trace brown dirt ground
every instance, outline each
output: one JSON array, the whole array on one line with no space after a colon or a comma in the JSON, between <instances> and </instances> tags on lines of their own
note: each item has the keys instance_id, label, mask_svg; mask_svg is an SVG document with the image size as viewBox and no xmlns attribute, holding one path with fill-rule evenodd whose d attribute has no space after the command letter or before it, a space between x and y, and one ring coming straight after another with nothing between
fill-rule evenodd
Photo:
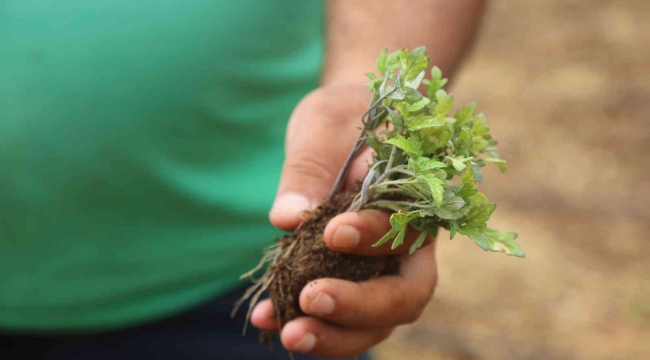
<instances>
[{"instance_id":1,"label":"brown dirt ground","mask_svg":"<svg viewBox=\"0 0 650 360\"><path fill-rule=\"evenodd\" d=\"M497 171L488 171L482 190L500 206L490 222L495 228L518 231L527 256L524 260L485 253L462 236L450 242L446 233L441 234L438 249L440 280L436 295L419 323L401 328L376 350L376 359L460 360L497 359L650 359L650 253L646 236L650 231L650 172L647 157L650 153L650 1L636 0L537 0L517 1L495 0L490 4L479 41L452 88L459 105L476 100L500 142L502 155L509 161L509 173L500 176Z\"/></svg>"}]
</instances>

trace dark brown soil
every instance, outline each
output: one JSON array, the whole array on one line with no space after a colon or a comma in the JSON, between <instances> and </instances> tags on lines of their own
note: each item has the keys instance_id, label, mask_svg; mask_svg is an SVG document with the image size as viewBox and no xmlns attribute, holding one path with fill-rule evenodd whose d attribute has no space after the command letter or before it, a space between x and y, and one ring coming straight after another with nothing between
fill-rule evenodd
<instances>
[{"instance_id":1,"label":"dark brown soil","mask_svg":"<svg viewBox=\"0 0 650 360\"><path fill-rule=\"evenodd\" d=\"M335 216L346 211L356 193L352 191L341 192L333 201L327 201L314 211L308 214L308 218L298 227L293 236L286 236L281 239L277 239L280 251L275 261L268 268L265 276L273 276L268 288L280 327L295 318L304 315L299 305L299 298L301 291L308 282L321 278L338 278L358 282L384 275L396 274L399 269L399 263L395 257L366 257L358 255L340 253L330 250L323 240L323 233L326 225ZM268 334L262 334L261 341L264 342L271 338Z\"/></svg>"}]
</instances>

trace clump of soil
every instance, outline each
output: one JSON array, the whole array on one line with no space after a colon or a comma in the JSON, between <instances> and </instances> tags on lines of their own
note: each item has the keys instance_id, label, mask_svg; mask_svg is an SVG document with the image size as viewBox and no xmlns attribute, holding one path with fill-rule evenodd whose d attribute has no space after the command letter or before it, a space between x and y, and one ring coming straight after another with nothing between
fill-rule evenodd
<instances>
[{"instance_id":1,"label":"clump of soil","mask_svg":"<svg viewBox=\"0 0 650 360\"><path fill-rule=\"evenodd\" d=\"M393 275L399 271L399 263L395 256L371 257L336 252L328 248L323 239L323 233L326 225L332 218L348 209L357 192L347 190L338 194L332 201L327 200L319 207L312 212L308 213L306 218L291 236L276 239L277 245L266 253L262 263L270 262L266 272L249 290L242 301L252 296L248 313L265 289L269 292L280 328L289 321L304 314L299 305L299 298L301 291L308 282L320 278L338 278L358 282L384 275ZM272 333L261 333L260 341L265 343L272 339Z\"/></svg>"}]
</instances>

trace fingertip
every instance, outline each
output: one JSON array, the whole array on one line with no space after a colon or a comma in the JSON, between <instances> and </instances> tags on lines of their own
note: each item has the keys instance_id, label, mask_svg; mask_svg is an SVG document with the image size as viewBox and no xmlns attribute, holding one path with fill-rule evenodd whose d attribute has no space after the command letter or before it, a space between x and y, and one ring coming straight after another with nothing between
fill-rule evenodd
<instances>
[{"instance_id":1,"label":"fingertip","mask_svg":"<svg viewBox=\"0 0 650 360\"><path fill-rule=\"evenodd\" d=\"M324 241L332 250L344 252L356 253L371 256L379 252L384 252L371 247L390 229L389 221L390 215L382 211L374 210L363 210L358 212L348 212L338 215L329 222L324 231Z\"/></svg>"},{"instance_id":2,"label":"fingertip","mask_svg":"<svg viewBox=\"0 0 650 360\"><path fill-rule=\"evenodd\" d=\"M312 333L307 331L307 330L302 317L289 322L283 328L280 335L280 338L283 345L288 350L302 353L306 353L312 350L316 344L316 336Z\"/></svg>"},{"instance_id":3,"label":"fingertip","mask_svg":"<svg viewBox=\"0 0 650 360\"><path fill-rule=\"evenodd\" d=\"M313 204L305 197L297 193L289 192L278 196L275 201L269 214L269 220L277 228L287 231L291 231L297 227L303 219L303 213L313 208Z\"/></svg>"},{"instance_id":4,"label":"fingertip","mask_svg":"<svg viewBox=\"0 0 650 360\"><path fill-rule=\"evenodd\" d=\"M277 330L277 321L275 317L275 312L273 308L272 302L268 299L266 299L257 304L252 313L250 318L251 324L257 328L265 330Z\"/></svg>"},{"instance_id":5,"label":"fingertip","mask_svg":"<svg viewBox=\"0 0 650 360\"><path fill-rule=\"evenodd\" d=\"M308 283L302 290L299 297L299 304L303 312L312 316L325 317L331 314L334 310L336 304L332 294L332 288L330 279L320 279Z\"/></svg>"}]
</instances>

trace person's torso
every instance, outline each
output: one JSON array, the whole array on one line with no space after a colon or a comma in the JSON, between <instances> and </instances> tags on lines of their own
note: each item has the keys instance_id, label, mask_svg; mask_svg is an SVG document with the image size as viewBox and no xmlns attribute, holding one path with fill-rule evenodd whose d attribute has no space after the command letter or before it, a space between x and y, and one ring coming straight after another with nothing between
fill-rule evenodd
<instances>
[{"instance_id":1,"label":"person's torso","mask_svg":"<svg viewBox=\"0 0 650 360\"><path fill-rule=\"evenodd\" d=\"M118 326L173 311L199 301L236 283L238 275L259 259L261 247L275 234L266 217L275 191L283 155L282 144L286 121L295 103L318 84L322 53L322 3L318 1L259 1L255 0L139 1L114 0L90 1L11 0L0 3L0 265L0 327L29 328L77 328Z\"/></svg>"}]
</instances>

